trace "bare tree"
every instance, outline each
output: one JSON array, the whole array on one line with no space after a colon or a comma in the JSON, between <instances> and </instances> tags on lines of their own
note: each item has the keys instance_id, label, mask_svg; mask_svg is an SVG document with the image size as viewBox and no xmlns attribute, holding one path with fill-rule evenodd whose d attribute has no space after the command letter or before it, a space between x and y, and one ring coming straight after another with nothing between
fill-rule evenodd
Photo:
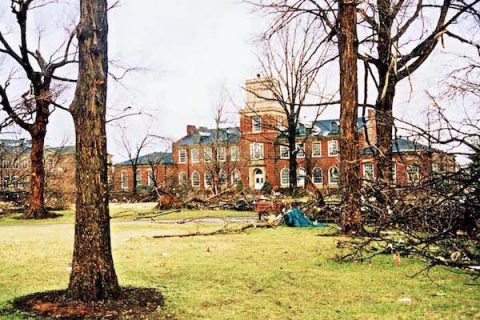
<instances>
[{"instance_id":1,"label":"bare tree","mask_svg":"<svg viewBox=\"0 0 480 320\"><path fill-rule=\"evenodd\" d=\"M111 247L107 169L106 105L108 69L108 47L107 0L80 0L80 22L77 29L77 35L79 46L79 73L75 96L70 109L74 119L76 138L76 211L74 249L72 267L68 291L69 297L85 301L93 301L114 299L120 296L120 289L114 267Z\"/></svg>"},{"instance_id":2,"label":"bare tree","mask_svg":"<svg viewBox=\"0 0 480 320\"><path fill-rule=\"evenodd\" d=\"M256 91L250 90L249 93L255 95L259 100L274 103L279 106L285 115L285 119L271 119L263 122L262 126L268 130L276 132L284 137L289 151L289 188L292 194L296 194L297 184L297 154L305 151L300 148L308 137L307 131L300 133L298 129L301 125L301 115L309 108L315 110L314 122L323 111L325 106L338 104L338 101L333 101L334 95L327 97L323 95L318 87L318 74L327 64L335 60L336 56L331 54L327 34L323 34L313 19L305 21L297 21L291 25L286 26L272 35L263 39L264 53L260 56L261 72L260 76L264 79L261 90ZM246 106L252 111L257 112L254 106Z\"/></svg>"},{"instance_id":3,"label":"bare tree","mask_svg":"<svg viewBox=\"0 0 480 320\"><path fill-rule=\"evenodd\" d=\"M6 92L16 75L14 70L7 75L6 83L0 84L0 102L2 109L8 116L6 124L16 124L30 134L32 141L32 147L30 155L31 173L29 211L25 214L25 218L45 218L47 214L44 201L45 178L44 161L44 143L49 117L52 112L51 106L64 108L55 102L62 89L58 84L58 81L75 81L58 76L57 71L66 66L76 62L76 49L73 43L75 32L71 32L65 42L49 57L40 52L40 47L32 49L27 40L30 34L28 26L28 18L31 11L46 5L50 1L32 0L11 0L11 11L15 16L18 26L18 32L19 44L14 44L9 40L4 32L0 30L0 54L7 56L22 72L28 81L28 89L18 100Z\"/></svg>"},{"instance_id":4,"label":"bare tree","mask_svg":"<svg viewBox=\"0 0 480 320\"><path fill-rule=\"evenodd\" d=\"M237 140L240 134L237 128L229 127L226 115L228 107L228 99L226 90L222 87L219 98L214 110L214 118L215 126L213 130L209 130L208 142L203 150L204 153L203 158L204 158L203 165L205 169L205 178L206 184L214 194L219 194L226 186L232 186L232 180L239 181L240 175L238 170L241 165L240 151L237 145Z\"/></svg>"},{"instance_id":5,"label":"bare tree","mask_svg":"<svg viewBox=\"0 0 480 320\"><path fill-rule=\"evenodd\" d=\"M133 144L130 139L127 135L127 131L125 127L121 127L121 139L120 144L124 151L129 163L132 170L132 175L133 179L132 184L132 192L135 196L138 190L138 176L139 160L142 152L150 145L152 141L152 137L149 132L149 130L143 135L137 143Z\"/></svg>"}]
</instances>

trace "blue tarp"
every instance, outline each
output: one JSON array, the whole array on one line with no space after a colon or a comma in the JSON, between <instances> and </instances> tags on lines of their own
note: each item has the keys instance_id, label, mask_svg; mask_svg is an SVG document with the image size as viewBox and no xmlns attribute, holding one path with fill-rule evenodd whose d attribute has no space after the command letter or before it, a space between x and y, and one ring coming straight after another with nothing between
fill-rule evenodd
<instances>
[{"instance_id":1,"label":"blue tarp","mask_svg":"<svg viewBox=\"0 0 480 320\"><path fill-rule=\"evenodd\" d=\"M322 223L320 223L312 222L309 218L305 216L301 210L297 208L294 208L286 213L284 217L286 224L291 227L323 227L326 225Z\"/></svg>"}]
</instances>

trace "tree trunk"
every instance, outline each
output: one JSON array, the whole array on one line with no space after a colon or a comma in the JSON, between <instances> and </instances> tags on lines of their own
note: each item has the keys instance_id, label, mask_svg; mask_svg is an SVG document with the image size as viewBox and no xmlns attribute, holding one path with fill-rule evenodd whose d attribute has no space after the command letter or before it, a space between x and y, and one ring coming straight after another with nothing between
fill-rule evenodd
<instances>
[{"instance_id":1,"label":"tree trunk","mask_svg":"<svg viewBox=\"0 0 480 320\"><path fill-rule=\"evenodd\" d=\"M105 128L108 66L107 53L107 36L108 32L107 17L107 0L80 0L81 9L80 22L78 29L79 57L79 75L74 99L71 109L74 120L76 136L76 216L73 261L68 292L71 298L86 301L113 299L119 297L120 289L114 267L111 248L108 196L106 132Z\"/></svg>"},{"instance_id":2,"label":"tree trunk","mask_svg":"<svg viewBox=\"0 0 480 320\"><path fill-rule=\"evenodd\" d=\"M396 82L397 82L393 67L392 60L392 31L393 17L391 11L391 0L378 0L377 4L379 17L378 32L378 62L376 65L379 76L379 91L375 106L376 112L376 133L377 137L376 142L375 157L377 161L377 178L379 183L389 185L392 179L392 154L391 150L392 144L393 120L392 113Z\"/></svg>"},{"instance_id":3,"label":"tree trunk","mask_svg":"<svg viewBox=\"0 0 480 320\"><path fill-rule=\"evenodd\" d=\"M44 155L44 143L46 132L46 123L40 130L36 130L31 133L32 141L32 146L30 155L31 165L30 193L29 196L29 208L25 215L25 218L30 219L40 219L45 218L49 215L45 207L44 195L45 187L45 178Z\"/></svg>"},{"instance_id":4,"label":"tree trunk","mask_svg":"<svg viewBox=\"0 0 480 320\"><path fill-rule=\"evenodd\" d=\"M385 92L385 96L377 101L376 106L376 131L377 137L375 154L377 162L377 179L380 184L389 185L392 181L392 139L394 123L393 118L393 101L395 93L395 84L389 84Z\"/></svg>"},{"instance_id":5,"label":"tree trunk","mask_svg":"<svg viewBox=\"0 0 480 320\"><path fill-rule=\"evenodd\" d=\"M297 194L297 161L296 156L297 158L296 143L296 125L289 125L289 132L288 136L289 152L289 190L293 197Z\"/></svg>"},{"instance_id":6,"label":"tree trunk","mask_svg":"<svg viewBox=\"0 0 480 320\"><path fill-rule=\"evenodd\" d=\"M358 94L357 61L358 44L356 30L356 6L354 0L339 1L339 33L340 73L340 88L341 104L340 127L340 158L341 162L340 167L340 178L342 194L342 200L343 206L341 220L341 225L343 233L348 234L357 234L362 231L362 222L360 210L360 201L359 190L361 186L358 177L359 170L358 143L357 123L358 113Z\"/></svg>"},{"instance_id":7,"label":"tree trunk","mask_svg":"<svg viewBox=\"0 0 480 320\"><path fill-rule=\"evenodd\" d=\"M137 165L132 165L132 179L133 177L132 186L132 194L135 195L137 194Z\"/></svg>"}]
</instances>

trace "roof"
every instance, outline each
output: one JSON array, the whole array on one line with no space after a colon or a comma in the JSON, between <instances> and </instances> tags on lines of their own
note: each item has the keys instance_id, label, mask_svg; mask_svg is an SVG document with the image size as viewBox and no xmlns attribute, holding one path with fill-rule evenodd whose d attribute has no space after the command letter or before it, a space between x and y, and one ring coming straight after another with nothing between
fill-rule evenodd
<instances>
[{"instance_id":1,"label":"roof","mask_svg":"<svg viewBox=\"0 0 480 320\"><path fill-rule=\"evenodd\" d=\"M234 144L239 142L240 136L240 127L228 127L226 128L213 129L203 128L198 128L195 133L185 136L176 142L176 144L187 145L197 145L199 144L204 145L208 145L217 142L231 143Z\"/></svg>"},{"instance_id":2,"label":"roof","mask_svg":"<svg viewBox=\"0 0 480 320\"><path fill-rule=\"evenodd\" d=\"M13 152L15 149L15 152L29 152L31 149L31 140L19 139L0 139L0 149L5 152Z\"/></svg>"},{"instance_id":3,"label":"roof","mask_svg":"<svg viewBox=\"0 0 480 320\"><path fill-rule=\"evenodd\" d=\"M51 147L47 147L46 150L49 151L56 152L60 152L64 154L74 154L76 151L76 147L75 145L71 145L69 146Z\"/></svg>"},{"instance_id":4,"label":"roof","mask_svg":"<svg viewBox=\"0 0 480 320\"><path fill-rule=\"evenodd\" d=\"M172 153L162 152L154 152L139 157L138 160L138 164L141 165L146 165L151 163L162 164L173 164L173 160ZM127 160L116 164L114 165L119 166L131 165L131 160Z\"/></svg>"},{"instance_id":5,"label":"roof","mask_svg":"<svg viewBox=\"0 0 480 320\"><path fill-rule=\"evenodd\" d=\"M340 133L340 119L328 119L326 120L318 120L313 122L312 133L317 136L333 136L331 135L338 136ZM362 117L357 118L357 130L358 132L364 127L366 123Z\"/></svg>"},{"instance_id":6,"label":"roof","mask_svg":"<svg viewBox=\"0 0 480 320\"><path fill-rule=\"evenodd\" d=\"M421 151L434 150L422 144L409 140L402 138L392 139L392 152L393 154L397 153L408 152ZM373 147L369 147L362 150L362 154L366 155L370 155L373 154L374 149Z\"/></svg>"}]
</instances>

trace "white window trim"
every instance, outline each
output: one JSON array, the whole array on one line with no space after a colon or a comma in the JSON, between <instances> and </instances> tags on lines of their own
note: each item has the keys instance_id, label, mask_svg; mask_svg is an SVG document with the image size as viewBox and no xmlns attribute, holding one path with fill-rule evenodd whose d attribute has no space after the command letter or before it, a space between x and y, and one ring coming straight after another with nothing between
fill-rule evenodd
<instances>
[{"instance_id":1,"label":"white window trim","mask_svg":"<svg viewBox=\"0 0 480 320\"><path fill-rule=\"evenodd\" d=\"M128 190L128 176L127 172L123 171L122 171L120 175L121 188L123 192Z\"/></svg>"},{"instance_id":2,"label":"white window trim","mask_svg":"<svg viewBox=\"0 0 480 320\"><path fill-rule=\"evenodd\" d=\"M290 158L289 154L290 156L289 148L286 146L280 145L280 159L288 159ZM283 151L286 150L287 152L287 157L283 156Z\"/></svg>"},{"instance_id":3,"label":"white window trim","mask_svg":"<svg viewBox=\"0 0 480 320\"><path fill-rule=\"evenodd\" d=\"M322 156L321 143L322 142L313 142L312 145L312 157L317 158L315 157L320 157ZM315 154L315 150L314 146L317 145L319 146L319 154Z\"/></svg>"},{"instance_id":4,"label":"white window trim","mask_svg":"<svg viewBox=\"0 0 480 320\"><path fill-rule=\"evenodd\" d=\"M328 179L329 185L337 185L339 184L340 176L339 178L340 173L338 167L334 166L333 166L328 169ZM330 170L334 168L336 168L338 173L338 178L337 176L338 181L336 182L332 182L331 180L332 176Z\"/></svg>"},{"instance_id":5,"label":"white window trim","mask_svg":"<svg viewBox=\"0 0 480 320\"><path fill-rule=\"evenodd\" d=\"M305 143L296 143L295 146L297 151L296 158L305 158L306 153L305 152ZM303 154L304 155L300 155L300 150L302 150Z\"/></svg>"},{"instance_id":6,"label":"white window trim","mask_svg":"<svg viewBox=\"0 0 480 320\"><path fill-rule=\"evenodd\" d=\"M328 143L328 156L330 157L334 157L339 155L339 145L338 140L329 140ZM337 147L335 148L336 154L333 154L334 148L333 149L334 144Z\"/></svg>"},{"instance_id":7,"label":"white window trim","mask_svg":"<svg viewBox=\"0 0 480 320\"><path fill-rule=\"evenodd\" d=\"M213 154L212 148L210 147L204 149L204 162L208 163L212 162Z\"/></svg>"},{"instance_id":8,"label":"white window trim","mask_svg":"<svg viewBox=\"0 0 480 320\"><path fill-rule=\"evenodd\" d=\"M297 187L305 187L306 185L306 181L307 173L305 168L301 167L300 166L297 170ZM304 174L303 177L303 184L300 184L301 179L300 178L300 173L302 170Z\"/></svg>"},{"instance_id":9,"label":"white window trim","mask_svg":"<svg viewBox=\"0 0 480 320\"><path fill-rule=\"evenodd\" d=\"M200 174L196 171L194 171L193 173L192 171L191 179L191 183L192 187L197 188L199 188L201 184L201 178ZM195 184L194 174L196 177L198 174L198 185Z\"/></svg>"},{"instance_id":10,"label":"white window trim","mask_svg":"<svg viewBox=\"0 0 480 320\"><path fill-rule=\"evenodd\" d=\"M237 169L236 169L232 172L231 177L231 181L232 185L236 186L237 185L240 180L241 182L241 175L239 170ZM238 181L235 181L236 180Z\"/></svg>"},{"instance_id":11,"label":"white window trim","mask_svg":"<svg viewBox=\"0 0 480 320\"><path fill-rule=\"evenodd\" d=\"M207 171L206 173L205 171L204 178L204 186L208 188L212 187L213 185L213 174L212 176L211 172ZM210 184L207 183L207 176L210 175Z\"/></svg>"},{"instance_id":12,"label":"white window trim","mask_svg":"<svg viewBox=\"0 0 480 320\"><path fill-rule=\"evenodd\" d=\"M238 146L232 146L231 148L230 146L231 161L239 161L240 150Z\"/></svg>"},{"instance_id":13,"label":"white window trim","mask_svg":"<svg viewBox=\"0 0 480 320\"><path fill-rule=\"evenodd\" d=\"M396 161L392 161L392 179L394 183L397 183L397 163Z\"/></svg>"},{"instance_id":14,"label":"white window trim","mask_svg":"<svg viewBox=\"0 0 480 320\"><path fill-rule=\"evenodd\" d=\"M284 188L289 187L290 181L289 182L290 177L289 173L289 169L285 168L283 168L280 172L280 184L282 188ZM283 176L284 172L288 173L287 174L286 184L285 182L284 184Z\"/></svg>"},{"instance_id":15,"label":"white window trim","mask_svg":"<svg viewBox=\"0 0 480 320\"><path fill-rule=\"evenodd\" d=\"M219 147L217 151L217 160L223 162L227 160L226 149L226 147ZM221 158L221 154L223 154L223 158Z\"/></svg>"},{"instance_id":16,"label":"white window trim","mask_svg":"<svg viewBox=\"0 0 480 320\"><path fill-rule=\"evenodd\" d=\"M194 163L199 163L200 161L200 153L199 149L191 149L191 162Z\"/></svg>"},{"instance_id":17,"label":"white window trim","mask_svg":"<svg viewBox=\"0 0 480 320\"><path fill-rule=\"evenodd\" d=\"M187 163L187 156L188 158L187 150L185 149L180 149L178 152L179 158L179 162L180 164L184 164ZM184 158L183 162L182 160L182 152L185 155Z\"/></svg>"},{"instance_id":18,"label":"white window trim","mask_svg":"<svg viewBox=\"0 0 480 320\"><path fill-rule=\"evenodd\" d=\"M370 180L370 177L367 177L366 170L366 166L372 166L371 179L372 180L376 179L375 178L375 168L374 163L370 162L366 162L362 164L362 170L363 178L366 179Z\"/></svg>"},{"instance_id":19,"label":"white window trim","mask_svg":"<svg viewBox=\"0 0 480 320\"><path fill-rule=\"evenodd\" d=\"M254 142L250 144L251 160L263 160L264 158L264 143ZM258 157L255 156L255 146L258 145L261 151L260 154L260 156Z\"/></svg>"},{"instance_id":20,"label":"white window trim","mask_svg":"<svg viewBox=\"0 0 480 320\"><path fill-rule=\"evenodd\" d=\"M261 133L262 131L262 118L260 116L256 116L252 118L252 133ZM256 123L258 123L259 128L256 128Z\"/></svg>"},{"instance_id":21,"label":"white window trim","mask_svg":"<svg viewBox=\"0 0 480 320\"><path fill-rule=\"evenodd\" d=\"M315 167L312 171L312 182L316 185L323 185L324 180L323 173L322 169L319 167ZM323 181L320 182L315 182L315 177L314 175L315 171L320 171L321 180Z\"/></svg>"}]
</instances>

